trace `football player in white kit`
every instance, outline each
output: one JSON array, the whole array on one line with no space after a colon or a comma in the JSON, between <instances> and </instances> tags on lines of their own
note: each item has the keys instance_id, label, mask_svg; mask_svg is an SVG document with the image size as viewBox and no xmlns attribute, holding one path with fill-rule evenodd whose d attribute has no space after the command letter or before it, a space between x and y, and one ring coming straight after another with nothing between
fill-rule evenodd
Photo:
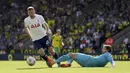
<instances>
[{"instance_id":1,"label":"football player in white kit","mask_svg":"<svg viewBox=\"0 0 130 73\"><path fill-rule=\"evenodd\" d=\"M53 56L56 60L58 57L58 55L54 52L52 47L51 42L47 34L49 33L49 27L45 20L44 19L42 15L35 14L35 10L34 7L31 6L27 8L27 11L29 16L24 19L24 23L27 34L31 37L30 38L33 42L35 46L39 49L39 53L41 57L45 60L48 66L49 67L50 67L48 63L49 62L53 59L50 58L46 55L44 49L45 51L45 47L52 56L53 54Z\"/></svg>"}]
</instances>

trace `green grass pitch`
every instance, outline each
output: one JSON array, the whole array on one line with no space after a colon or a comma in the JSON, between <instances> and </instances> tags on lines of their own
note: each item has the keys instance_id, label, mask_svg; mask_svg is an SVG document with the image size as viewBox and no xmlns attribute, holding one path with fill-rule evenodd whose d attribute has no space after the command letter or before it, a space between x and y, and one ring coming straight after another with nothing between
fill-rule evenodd
<instances>
[{"instance_id":1,"label":"green grass pitch","mask_svg":"<svg viewBox=\"0 0 130 73\"><path fill-rule=\"evenodd\" d=\"M28 66L26 63L26 61L0 61L0 73L130 73L130 61L116 61L116 68L112 68L111 69L110 64L106 65L107 66L100 68L102 67L92 67L94 68L90 67L88 68L83 68L79 66L76 62L73 62L72 67L68 68L58 68L57 65L54 65L53 68L48 68L45 63L46 62L39 61L38 60L34 66Z\"/></svg>"}]
</instances>

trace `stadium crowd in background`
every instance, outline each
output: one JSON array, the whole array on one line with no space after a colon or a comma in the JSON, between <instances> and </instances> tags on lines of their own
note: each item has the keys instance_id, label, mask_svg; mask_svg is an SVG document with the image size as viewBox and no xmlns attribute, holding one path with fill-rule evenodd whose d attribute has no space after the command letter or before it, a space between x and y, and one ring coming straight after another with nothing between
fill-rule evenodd
<instances>
[{"instance_id":1,"label":"stadium crowd in background","mask_svg":"<svg viewBox=\"0 0 130 73\"><path fill-rule=\"evenodd\" d=\"M102 4L101 8L92 10L91 14L86 14L85 12L90 10L87 7L97 1L95 0L23 0L19 1L15 0L1 0L0 5L1 8L0 13L0 42L0 49L33 49L35 48L32 43L28 38L25 32L23 21L23 19L27 16L26 9L29 6L34 6L38 14L40 14L44 17L54 34L59 27L62 30L61 34L63 37L64 47L62 48L67 49L79 48L80 52L88 53L92 53L99 52L100 50L101 45L106 39L115 35L119 32L125 28L130 24L130 20L129 3L124 0L110 0L106 3L105 0L99 0L103 3ZM126 44L128 44L124 42L124 43L115 47L114 51L116 52L120 52L124 50L124 49L122 49L124 46L126 52ZM85 15L85 19L80 24L80 18Z\"/></svg>"}]
</instances>

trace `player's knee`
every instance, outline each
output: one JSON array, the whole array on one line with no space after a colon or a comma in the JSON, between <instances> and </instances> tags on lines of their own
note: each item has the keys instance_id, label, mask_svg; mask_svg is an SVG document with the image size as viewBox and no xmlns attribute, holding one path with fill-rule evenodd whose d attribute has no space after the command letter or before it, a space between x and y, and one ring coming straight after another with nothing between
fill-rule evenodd
<instances>
[{"instance_id":1,"label":"player's knee","mask_svg":"<svg viewBox=\"0 0 130 73\"><path fill-rule=\"evenodd\" d=\"M40 55L44 55L45 53L43 48L41 48L40 50L39 48L39 53Z\"/></svg>"},{"instance_id":2,"label":"player's knee","mask_svg":"<svg viewBox=\"0 0 130 73\"><path fill-rule=\"evenodd\" d=\"M48 50L51 55L54 55L55 53L52 47L48 47Z\"/></svg>"}]
</instances>

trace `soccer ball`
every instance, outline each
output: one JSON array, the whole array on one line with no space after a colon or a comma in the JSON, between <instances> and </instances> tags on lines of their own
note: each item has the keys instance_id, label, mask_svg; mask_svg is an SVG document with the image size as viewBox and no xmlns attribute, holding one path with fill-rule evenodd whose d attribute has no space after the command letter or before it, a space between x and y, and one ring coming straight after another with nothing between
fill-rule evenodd
<instances>
[{"instance_id":1,"label":"soccer ball","mask_svg":"<svg viewBox=\"0 0 130 73\"><path fill-rule=\"evenodd\" d=\"M36 59L34 57L30 56L29 56L26 61L29 66L31 66L35 65L36 61Z\"/></svg>"}]
</instances>

